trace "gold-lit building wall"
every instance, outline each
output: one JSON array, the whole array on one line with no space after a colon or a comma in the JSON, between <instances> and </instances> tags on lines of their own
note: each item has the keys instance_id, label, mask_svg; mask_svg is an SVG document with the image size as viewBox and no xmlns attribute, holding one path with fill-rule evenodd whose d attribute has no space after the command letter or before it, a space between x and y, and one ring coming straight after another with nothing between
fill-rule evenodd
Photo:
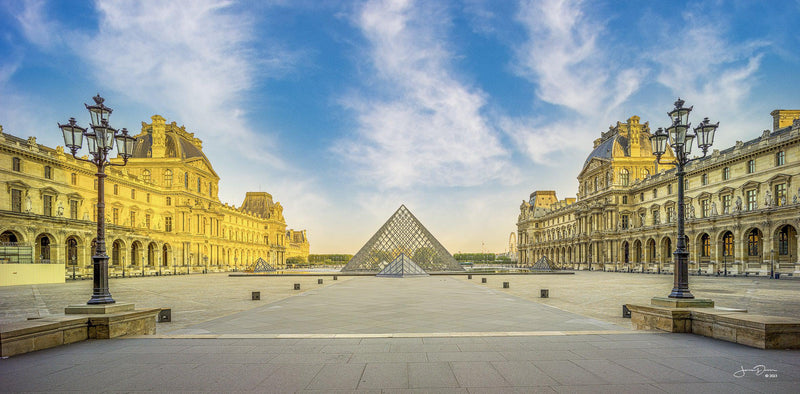
<instances>
[{"instance_id":1,"label":"gold-lit building wall","mask_svg":"<svg viewBox=\"0 0 800 394\"><path fill-rule=\"evenodd\" d=\"M287 246L286 249L286 258L296 257L299 258L302 262L307 263L310 250L310 245L307 236L306 230L296 230L290 229L286 231Z\"/></svg>"},{"instance_id":2,"label":"gold-lit building wall","mask_svg":"<svg viewBox=\"0 0 800 394\"><path fill-rule=\"evenodd\" d=\"M545 207L537 201L542 191L532 193L529 201L522 201L517 224L518 258L521 265L531 265L544 255L562 266L578 269L595 269L652 272L671 271L675 246L677 185L674 167L657 164L649 142L649 127L635 116L601 134L578 176L579 187L576 199L557 200L554 195L549 199L557 201ZM686 166L686 217L685 228L690 256L689 271L702 273L765 274L772 270L783 273L800 273L798 228L800 221L800 110L777 110L772 112L774 129L764 131L756 138L722 150L715 149L704 158ZM667 161L674 157L669 150L662 161Z\"/></svg>"},{"instance_id":3,"label":"gold-lit building wall","mask_svg":"<svg viewBox=\"0 0 800 394\"><path fill-rule=\"evenodd\" d=\"M260 257L276 267L284 267L287 251L286 225L282 206L266 192L249 192L240 208L225 204L218 199L219 177L202 151L202 141L174 123L168 124L162 116L154 115L151 123L142 123L141 133L137 135L133 156L124 167L107 166L105 185L106 240L110 276L123 276L243 270ZM0 195L0 246L11 246L0 251L0 259L11 262L55 263L65 265L68 275L90 275L96 226L97 182L95 166L75 159L60 146L55 149L38 144L34 136L25 140L3 132L0 127L0 180L5 186ZM112 158L112 162L121 164L122 159Z\"/></svg>"}]
</instances>

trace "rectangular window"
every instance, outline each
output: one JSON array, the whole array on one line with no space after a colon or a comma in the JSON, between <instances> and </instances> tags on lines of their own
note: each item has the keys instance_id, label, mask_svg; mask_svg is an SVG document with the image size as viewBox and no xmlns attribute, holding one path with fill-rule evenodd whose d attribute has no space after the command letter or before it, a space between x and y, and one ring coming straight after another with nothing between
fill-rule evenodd
<instances>
[{"instance_id":1,"label":"rectangular window","mask_svg":"<svg viewBox=\"0 0 800 394\"><path fill-rule=\"evenodd\" d=\"M201 193L201 189L202 183L201 185L201 180L198 176L197 183L197 192L200 193Z\"/></svg>"},{"instance_id":2,"label":"rectangular window","mask_svg":"<svg viewBox=\"0 0 800 394\"><path fill-rule=\"evenodd\" d=\"M749 211L755 210L757 206L756 195L756 189L746 190L746 210Z\"/></svg>"},{"instance_id":3,"label":"rectangular window","mask_svg":"<svg viewBox=\"0 0 800 394\"><path fill-rule=\"evenodd\" d=\"M705 199L700 201L701 207L701 214L703 218L709 217L710 213L710 204L708 199Z\"/></svg>"},{"instance_id":4,"label":"rectangular window","mask_svg":"<svg viewBox=\"0 0 800 394\"><path fill-rule=\"evenodd\" d=\"M723 196L722 197L722 203L723 213L728 215L731 211L731 209L732 195L725 195Z\"/></svg>"},{"instance_id":5,"label":"rectangular window","mask_svg":"<svg viewBox=\"0 0 800 394\"><path fill-rule=\"evenodd\" d=\"M114 195L118 195L119 193L119 188L117 184L114 184L113 187L113 193Z\"/></svg>"},{"instance_id":6,"label":"rectangular window","mask_svg":"<svg viewBox=\"0 0 800 394\"><path fill-rule=\"evenodd\" d=\"M131 189L131 199L135 199L136 197L136 191L135 189Z\"/></svg>"},{"instance_id":7,"label":"rectangular window","mask_svg":"<svg viewBox=\"0 0 800 394\"><path fill-rule=\"evenodd\" d=\"M71 173L71 177L70 177L72 186L73 185L77 185L77 174L75 173Z\"/></svg>"},{"instance_id":8,"label":"rectangular window","mask_svg":"<svg viewBox=\"0 0 800 394\"><path fill-rule=\"evenodd\" d=\"M654 224L656 225L660 224L660 212L657 210L656 210L652 212L653 220Z\"/></svg>"},{"instance_id":9,"label":"rectangular window","mask_svg":"<svg viewBox=\"0 0 800 394\"><path fill-rule=\"evenodd\" d=\"M703 174L701 178L701 182L703 186L707 185L708 183L708 174Z\"/></svg>"},{"instance_id":10,"label":"rectangular window","mask_svg":"<svg viewBox=\"0 0 800 394\"><path fill-rule=\"evenodd\" d=\"M117 208L113 208L112 211L112 223L116 225L118 225L119 221L119 209Z\"/></svg>"},{"instance_id":11,"label":"rectangular window","mask_svg":"<svg viewBox=\"0 0 800 394\"><path fill-rule=\"evenodd\" d=\"M747 173L754 173L755 171L755 161L756 160L752 159L747 162Z\"/></svg>"},{"instance_id":12,"label":"rectangular window","mask_svg":"<svg viewBox=\"0 0 800 394\"><path fill-rule=\"evenodd\" d=\"M145 217L145 227L149 229L151 224L151 218L150 214L146 214Z\"/></svg>"},{"instance_id":13,"label":"rectangular window","mask_svg":"<svg viewBox=\"0 0 800 394\"><path fill-rule=\"evenodd\" d=\"M668 223L670 223L674 222L676 218L675 213L675 208L672 206L671 206L667 208L667 219Z\"/></svg>"},{"instance_id":14,"label":"rectangular window","mask_svg":"<svg viewBox=\"0 0 800 394\"><path fill-rule=\"evenodd\" d=\"M777 152L775 158L776 156L775 165L777 166L781 166L785 164L785 152L783 151L779 151L781 152Z\"/></svg>"},{"instance_id":15,"label":"rectangular window","mask_svg":"<svg viewBox=\"0 0 800 394\"><path fill-rule=\"evenodd\" d=\"M624 229L628 229L629 225L628 220L628 215L622 215L621 218L621 228Z\"/></svg>"},{"instance_id":16,"label":"rectangular window","mask_svg":"<svg viewBox=\"0 0 800 394\"><path fill-rule=\"evenodd\" d=\"M657 198L657 189L653 189L653 197L654 199Z\"/></svg>"},{"instance_id":17,"label":"rectangular window","mask_svg":"<svg viewBox=\"0 0 800 394\"><path fill-rule=\"evenodd\" d=\"M685 179L684 184L684 191L689 190L689 179Z\"/></svg>"},{"instance_id":18,"label":"rectangular window","mask_svg":"<svg viewBox=\"0 0 800 394\"><path fill-rule=\"evenodd\" d=\"M622 202L623 204L627 204L628 202L628 196L622 196Z\"/></svg>"},{"instance_id":19,"label":"rectangular window","mask_svg":"<svg viewBox=\"0 0 800 394\"><path fill-rule=\"evenodd\" d=\"M14 212L22 212L22 191L17 189L12 189L11 192L11 210Z\"/></svg>"},{"instance_id":20,"label":"rectangular window","mask_svg":"<svg viewBox=\"0 0 800 394\"><path fill-rule=\"evenodd\" d=\"M132 211L130 213L130 227L135 227L136 225L136 212Z\"/></svg>"},{"instance_id":21,"label":"rectangular window","mask_svg":"<svg viewBox=\"0 0 800 394\"><path fill-rule=\"evenodd\" d=\"M165 220L165 231L170 232L172 232L172 217L166 217Z\"/></svg>"},{"instance_id":22,"label":"rectangular window","mask_svg":"<svg viewBox=\"0 0 800 394\"><path fill-rule=\"evenodd\" d=\"M171 197L166 197L166 204L167 206L171 206L172 205L171 202Z\"/></svg>"},{"instance_id":23,"label":"rectangular window","mask_svg":"<svg viewBox=\"0 0 800 394\"><path fill-rule=\"evenodd\" d=\"M722 178L726 181L730 179L730 171L729 167L724 167L726 168L723 168Z\"/></svg>"},{"instance_id":24,"label":"rectangular window","mask_svg":"<svg viewBox=\"0 0 800 394\"><path fill-rule=\"evenodd\" d=\"M44 177L47 179L52 179L52 167L48 166L45 166L44 169Z\"/></svg>"},{"instance_id":25,"label":"rectangular window","mask_svg":"<svg viewBox=\"0 0 800 394\"><path fill-rule=\"evenodd\" d=\"M96 191L98 188L98 181L99 180L95 179L93 181L93 189Z\"/></svg>"},{"instance_id":26,"label":"rectangular window","mask_svg":"<svg viewBox=\"0 0 800 394\"><path fill-rule=\"evenodd\" d=\"M146 196L146 202L149 203L150 201L150 193L147 193Z\"/></svg>"},{"instance_id":27,"label":"rectangular window","mask_svg":"<svg viewBox=\"0 0 800 394\"><path fill-rule=\"evenodd\" d=\"M774 187L775 205L778 206L782 206L786 204L786 186L785 182L780 184L776 184Z\"/></svg>"},{"instance_id":28,"label":"rectangular window","mask_svg":"<svg viewBox=\"0 0 800 394\"><path fill-rule=\"evenodd\" d=\"M70 200L69 205L70 203L70 218L74 220L78 220L78 201L76 200Z\"/></svg>"},{"instance_id":29,"label":"rectangular window","mask_svg":"<svg viewBox=\"0 0 800 394\"><path fill-rule=\"evenodd\" d=\"M16 157L15 156L12 160L12 167L13 171L21 172L21 159Z\"/></svg>"},{"instance_id":30,"label":"rectangular window","mask_svg":"<svg viewBox=\"0 0 800 394\"><path fill-rule=\"evenodd\" d=\"M644 192L640 193L640 201L644 201L644 193L642 193Z\"/></svg>"},{"instance_id":31,"label":"rectangular window","mask_svg":"<svg viewBox=\"0 0 800 394\"><path fill-rule=\"evenodd\" d=\"M44 196L43 197L43 215L48 216L52 216L52 196L46 195Z\"/></svg>"}]
</instances>

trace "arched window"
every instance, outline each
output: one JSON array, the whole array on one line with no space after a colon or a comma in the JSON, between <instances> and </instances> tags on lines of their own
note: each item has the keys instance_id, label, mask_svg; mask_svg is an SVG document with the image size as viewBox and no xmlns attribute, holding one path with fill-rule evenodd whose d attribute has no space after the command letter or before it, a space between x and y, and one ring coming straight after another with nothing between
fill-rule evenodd
<instances>
[{"instance_id":1,"label":"arched window","mask_svg":"<svg viewBox=\"0 0 800 394\"><path fill-rule=\"evenodd\" d=\"M622 186L628 186L629 184L629 173L627 169L621 169L620 172L620 182Z\"/></svg>"},{"instance_id":2,"label":"arched window","mask_svg":"<svg viewBox=\"0 0 800 394\"><path fill-rule=\"evenodd\" d=\"M733 256L734 252L734 238L732 232L727 232L723 237L723 256Z\"/></svg>"},{"instance_id":3,"label":"arched window","mask_svg":"<svg viewBox=\"0 0 800 394\"><path fill-rule=\"evenodd\" d=\"M151 173L149 170L145 169L144 171L143 169L142 175L144 182L150 183L151 181Z\"/></svg>"},{"instance_id":4,"label":"arched window","mask_svg":"<svg viewBox=\"0 0 800 394\"><path fill-rule=\"evenodd\" d=\"M790 227L787 225L781 229L779 233L778 248L778 255L789 255L789 231Z\"/></svg>"},{"instance_id":5,"label":"arched window","mask_svg":"<svg viewBox=\"0 0 800 394\"><path fill-rule=\"evenodd\" d=\"M171 170L167 169L164 173L164 178L165 186L168 187L172 187L173 181L173 174Z\"/></svg>"},{"instance_id":6,"label":"arched window","mask_svg":"<svg viewBox=\"0 0 800 394\"><path fill-rule=\"evenodd\" d=\"M709 257L710 255L710 236L707 234L703 234L701 238L701 256L704 257Z\"/></svg>"},{"instance_id":7,"label":"arched window","mask_svg":"<svg viewBox=\"0 0 800 394\"><path fill-rule=\"evenodd\" d=\"M748 234L748 256L758 256L760 248L760 237L758 229L752 229Z\"/></svg>"}]
</instances>

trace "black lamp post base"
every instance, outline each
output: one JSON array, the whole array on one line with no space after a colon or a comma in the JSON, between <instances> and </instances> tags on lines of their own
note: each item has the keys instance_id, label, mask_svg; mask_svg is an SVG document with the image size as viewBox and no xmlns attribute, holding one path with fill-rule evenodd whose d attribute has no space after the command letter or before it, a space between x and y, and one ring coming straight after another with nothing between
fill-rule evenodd
<instances>
[{"instance_id":1,"label":"black lamp post base","mask_svg":"<svg viewBox=\"0 0 800 394\"><path fill-rule=\"evenodd\" d=\"M112 304L117 302L112 298L110 294L106 294L108 295L93 295L89 301L88 300L87 305L108 304Z\"/></svg>"},{"instance_id":2,"label":"black lamp post base","mask_svg":"<svg viewBox=\"0 0 800 394\"><path fill-rule=\"evenodd\" d=\"M690 289L682 289L674 288L668 297L668 298L689 299L693 299L695 298L693 294L688 290Z\"/></svg>"}]
</instances>

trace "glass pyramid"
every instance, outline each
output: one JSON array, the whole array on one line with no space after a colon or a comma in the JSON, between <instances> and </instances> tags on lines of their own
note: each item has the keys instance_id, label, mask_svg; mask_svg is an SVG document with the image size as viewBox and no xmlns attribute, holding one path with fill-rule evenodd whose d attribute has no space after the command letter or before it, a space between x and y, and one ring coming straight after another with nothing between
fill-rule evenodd
<instances>
[{"instance_id":1,"label":"glass pyramid","mask_svg":"<svg viewBox=\"0 0 800 394\"><path fill-rule=\"evenodd\" d=\"M379 272L400 255L404 255L412 260L426 272L436 272L463 271L463 269L452 256L433 236L403 204L398 209L354 256L342 270L342 272Z\"/></svg>"},{"instance_id":2,"label":"glass pyramid","mask_svg":"<svg viewBox=\"0 0 800 394\"><path fill-rule=\"evenodd\" d=\"M531 271L553 271L558 269L553 262L549 260L546 256L542 256L533 266L529 267Z\"/></svg>"},{"instance_id":3,"label":"glass pyramid","mask_svg":"<svg viewBox=\"0 0 800 394\"><path fill-rule=\"evenodd\" d=\"M249 267L248 272L255 272L253 273L262 272L273 272L277 270L274 268L261 258L258 258L258 259L253 265Z\"/></svg>"},{"instance_id":4,"label":"glass pyramid","mask_svg":"<svg viewBox=\"0 0 800 394\"><path fill-rule=\"evenodd\" d=\"M401 254L376 275L378 277L396 277L419 276L429 276L425 271L409 258L404 255L406 254Z\"/></svg>"}]
</instances>

